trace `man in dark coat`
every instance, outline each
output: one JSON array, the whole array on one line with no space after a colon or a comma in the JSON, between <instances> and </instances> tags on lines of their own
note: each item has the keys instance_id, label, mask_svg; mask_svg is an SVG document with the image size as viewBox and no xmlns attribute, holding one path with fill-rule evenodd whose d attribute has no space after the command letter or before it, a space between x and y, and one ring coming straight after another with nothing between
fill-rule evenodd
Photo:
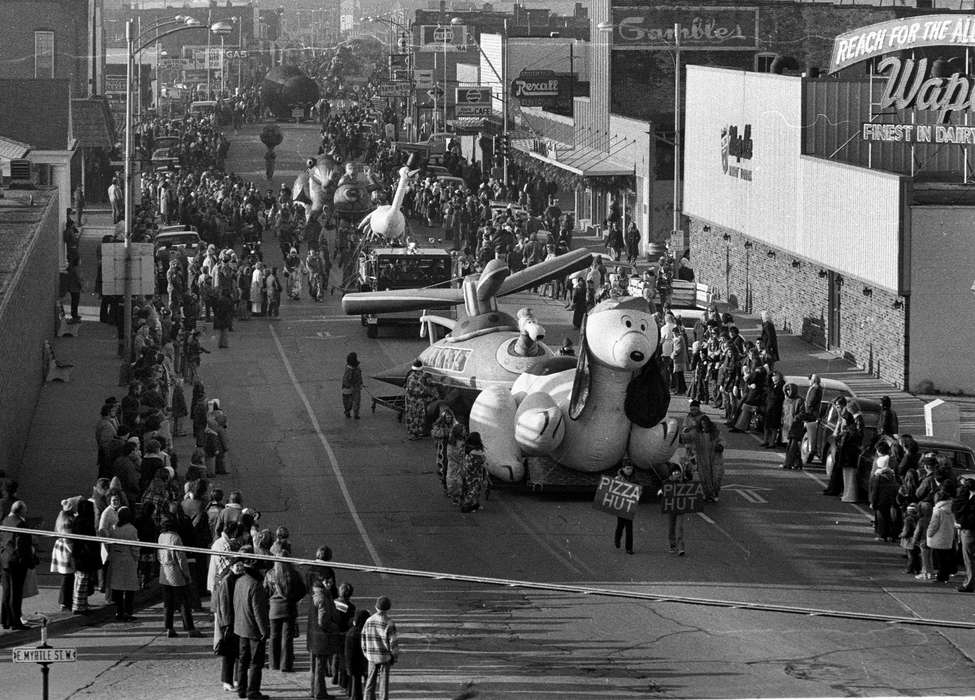
<instances>
[{"instance_id":1,"label":"man in dark coat","mask_svg":"<svg viewBox=\"0 0 975 700\"><path fill-rule=\"evenodd\" d=\"M268 596L263 584L263 574L253 560L244 560L245 571L236 582L234 593L234 618L233 631L239 638L239 673L238 698L268 698L261 690L262 673L265 661L267 640L270 634L269 607Z\"/></svg>"},{"instance_id":2,"label":"man in dark coat","mask_svg":"<svg viewBox=\"0 0 975 700\"><path fill-rule=\"evenodd\" d=\"M311 696L319 699L329 697L326 685L326 679L329 674L328 663L329 657L338 652L341 616L334 604L334 570L323 563L331 559L331 550L327 547L320 547L316 555L316 561L322 562L322 565L311 568L307 576L306 587L311 593L308 606L306 644L311 660Z\"/></svg>"},{"instance_id":3,"label":"man in dark coat","mask_svg":"<svg viewBox=\"0 0 975 700\"><path fill-rule=\"evenodd\" d=\"M763 346L772 364L780 359L775 326L768 311L761 312L762 322L760 338Z\"/></svg>"},{"instance_id":4,"label":"man in dark coat","mask_svg":"<svg viewBox=\"0 0 975 700\"><path fill-rule=\"evenodd\" d=\"M234 596L237 580L244 574L245 568L238 558L218 575L213 587L211 605L214 615L214 649L219 651L222 658L221 671L221 680L225 691L237 690L235 683L235 670L239 652L239 639L234 632ZM231 547L230 552L238 548L235 542Z\"/></svg>"},{"instance_id":5,"label":"man in dark coat","mask_svg":"<svg viewBox=\"0 0 975 700\"><path fill-rule=\"evenodd\" d=\"M3 588L2 607L0 611L0 623L4 629L24 630L29 628L22 623L22 611L23 589L28 570L34 568L36 563L31 535L2 531L0 535L0 567L2 567L2 584ZM18 500L11 505L10 511L2 521L2 526L16 528L26 528L26 521L28 510L26 503Z\"/></svg>"}]
</instances>

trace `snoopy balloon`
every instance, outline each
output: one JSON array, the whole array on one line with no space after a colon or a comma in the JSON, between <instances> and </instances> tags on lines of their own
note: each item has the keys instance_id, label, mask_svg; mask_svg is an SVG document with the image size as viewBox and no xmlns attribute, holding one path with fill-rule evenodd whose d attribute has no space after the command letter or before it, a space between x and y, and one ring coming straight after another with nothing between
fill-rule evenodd
<instances>
[{"instance_id":1,"label":"snoopy balloon","mask_svg":"<svg viewBox=\"0 0 975 700\"><path fill-rule=\"evenodd\" d=\"M643 298L628 297L604 301L588 312L576 368L545 375L523 373L511 386L511 398L516 406L508 425L483 426L487 433L499 432L498 438L484 441L488 468L498 478L516 479L524 475L523 456L548 455L562 466L581 472L598 472L616 466L625 455L644 470L665 462L674 454L678 432L676 420L665 418L670 398L655 359L660 334ZM472 411L472 431L483 427L473 425L474 415L485 415L478 408L479 396ZM513 413L509 410L500 412L507 418Z\"/></svg>"}]
</instances>

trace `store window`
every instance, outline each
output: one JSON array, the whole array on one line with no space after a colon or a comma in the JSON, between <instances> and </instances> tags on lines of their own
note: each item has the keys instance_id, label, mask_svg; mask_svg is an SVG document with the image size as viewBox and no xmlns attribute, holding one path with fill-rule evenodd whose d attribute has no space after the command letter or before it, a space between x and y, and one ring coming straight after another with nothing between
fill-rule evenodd
<instances>
[{"instance_id":1,"label":"store window","mask_svg":"<svg viewBox=\"0 0 975 700\"><path fill-rule=\"evenodd\" d=\"M54 31L34 31L35 47L34 55L35 61L35 78L41 79L54 78L55 69L54 36Z\"/></svg>"}]
</instances>

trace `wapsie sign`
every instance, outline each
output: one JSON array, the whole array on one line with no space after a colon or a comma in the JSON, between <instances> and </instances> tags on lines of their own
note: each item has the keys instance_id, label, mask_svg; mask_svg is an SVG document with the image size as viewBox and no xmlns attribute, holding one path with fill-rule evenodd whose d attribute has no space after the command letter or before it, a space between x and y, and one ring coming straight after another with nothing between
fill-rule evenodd
<instances>
[{"instance_id":1,"label":"wapsie sign","mask_svg":"<svg viewBox=\"0 0 975 700\"><path fill-rule=\"evenodd\" d=\"M892 52L932 46L947 46L968 47L975 46L975 16L970 15L931 15L898 19L866 26L837 36L834 42L829 71L833 73L860 62Z\"/></svg>"},{"instance_id":2,"label":"wapsie sign","mask_svg":"<svg viewBox=\"0 0 975 700\"><path fill-rule=\"evenodd\" d=\"M617 477L601 476L593 503L594 509L629 520L633 520L642 492L642 487L638 485Z\"/></svg>"}]
</instances>

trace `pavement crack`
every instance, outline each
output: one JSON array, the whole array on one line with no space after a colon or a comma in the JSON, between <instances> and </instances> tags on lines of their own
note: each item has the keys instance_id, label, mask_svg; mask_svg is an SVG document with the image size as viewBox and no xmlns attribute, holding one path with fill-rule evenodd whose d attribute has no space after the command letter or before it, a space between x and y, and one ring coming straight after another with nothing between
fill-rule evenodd
<instances>
[{"instance_id":1,"label":"pavement crack","mask_svg":"<svg viewBox=\"0 0 975 700\"><path fill-rule=\"evenodd\" d=\"M68 699L75 697L91 688L105 675L119 667L130 665L132 662L132 658L138 655L143 650L160 638L160 635L153 635L148 641L132 650L122 657L93 676L88 683L78 688L65 697Z\"/></svg>"}]
</instances>

